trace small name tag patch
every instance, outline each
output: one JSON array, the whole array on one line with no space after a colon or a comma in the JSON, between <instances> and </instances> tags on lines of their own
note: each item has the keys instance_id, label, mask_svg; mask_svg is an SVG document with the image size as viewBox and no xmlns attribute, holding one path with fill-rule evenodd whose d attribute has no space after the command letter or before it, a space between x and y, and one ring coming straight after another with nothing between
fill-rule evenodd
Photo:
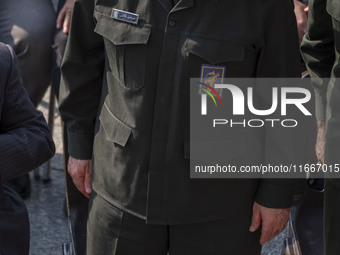
<instances>
[{"instance_id":1,"label":"small name tag patch","mask_svg":"<svg viewBox=\"0 0 340 255\"><path fill-rule=\"evenodd\" d=\"M129 23L136 24L138 23L139 15L140 14L137 14L120 10L116 9L113 8L111 17L114 19L122 21Z\"/></svg>"}]
</instances>

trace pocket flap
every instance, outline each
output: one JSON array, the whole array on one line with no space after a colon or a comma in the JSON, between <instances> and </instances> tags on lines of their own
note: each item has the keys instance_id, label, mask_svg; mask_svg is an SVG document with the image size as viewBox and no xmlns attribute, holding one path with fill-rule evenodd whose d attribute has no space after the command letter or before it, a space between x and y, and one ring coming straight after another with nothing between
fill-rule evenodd
<instances>
[{"instance_id":1,"label":"pocket flap","mask_svg":"<svg viewBox=\"0 0 340 255\"><path fill-rule=\"evenodd\" d=\"M326 8L328 13L335 19L340 22L340 3L337 1L330 1L328 0L327 3L327 4Z\"/></svg>"},{"instance_id":2,"label":"pocket flap","mask_svg":"<svg viewBox=\"0 0 340 255\"><path fill-rule=\"evenodd\" d=\"M224 62L238 61L242 61L244 58L245 45L242 44L242 43L230 41L226 42L227 41L222 41L206 39L199 38L197 39L188 38L185 43L185 48L186 54L191 53L204 59L212 64L216 64Z\"/></svg>"},{"instance_id":3,"label":"pocket flap","mask_svg":"<svg viewBox=\"0 0 340 255\"><path fill-rule=\"evenodd\" d=\"M97 22L94 31L99 34L111 41L115 45L138 44L145 44L148 42L151 32L151 25L143 24L135 25L115 20L108 16L95 11L94 14Z\"/></svg>"},{"instance_id":4,"label":"pocket flap","mask_svg":"<svg viewBox=\"0 0 340 255\"><path fill-rule=\"evenodd\" d=\"M107 107L106 103L104 103L99 118L100 121L104 130L106 137L107 140L113 142L122 146L125 146L129 138L131 133L131 129L114 116L112 112Z\"/></svg>"}]
</instances>

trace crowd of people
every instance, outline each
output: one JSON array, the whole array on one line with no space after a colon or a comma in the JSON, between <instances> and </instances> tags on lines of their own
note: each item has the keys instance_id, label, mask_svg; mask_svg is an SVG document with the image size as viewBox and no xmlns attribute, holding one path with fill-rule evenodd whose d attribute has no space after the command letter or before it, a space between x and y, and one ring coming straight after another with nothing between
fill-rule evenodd
<instances>
[{"instance_id":1,"label":"crowd of people","mask_svg":"<svg viewBox=\"0 0 340 255\"><path fill-rule=\"evenodd\" d=\"M0 255L27 255L29 251L29 226L27 213L22 198L29 196L29 172L54 155L54 144L43 116L36 108L50 83L58 100L60 114L65 124L64 145L67 149L65 153L68 209L76 254L163 255L235 254L239 255L260 254L262 245L272 239L284 229L289 218L295 187L295 179L190 179L190 148L186 145L190 138L190 110L189 94L190 78L201 77L205 71L231 78L299 78L306 67L315 93L317 132L315 151L320 164L335 165L340 162L340 95L339 88L340 6L336 0L308 0L242 1L149 0L141 1L71 0L59 1L56 10L51 1L1 0L0 10ZM260 131L242 133L246 141L257 141L241 151L233 151L233 143L226 140L226 160L239 159L242 163L259 162L272 156L278 162L291 159L285 157L294 154L293 142L288 152L272 134L264 129ZM336 255L340 254L340 184L337 178L325 175L324 212L324 255ZM294 156L300 163L305 155L297 152Z\"/></svg>"}]
</instances>

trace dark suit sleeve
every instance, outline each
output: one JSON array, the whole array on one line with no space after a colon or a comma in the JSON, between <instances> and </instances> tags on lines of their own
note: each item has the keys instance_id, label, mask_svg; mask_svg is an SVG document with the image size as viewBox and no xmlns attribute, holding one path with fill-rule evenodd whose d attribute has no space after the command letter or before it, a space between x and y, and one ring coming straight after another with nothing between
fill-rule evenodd
<instances>
[{"instance_id":1,"label":"dark suit sleeve","mask_svg":"<svg viewBox=\"0 0 340 255\"><path fill-rule=\"evenodd\" d=\"M301 46L302 55L312 79L312 84L315 92L316 114L316 118L319 120L325 120L326 107L327 105L326 95L328 84L328 79L325 79L331 76L331 71L335 60L333 32L331 16L326 12L326 5L327 1L321 0L310 0L309 3L308 31L304 37Z\"/></svg>"},{"instance_id":2,"label":"dark suit sleeve","mask_svg":"<svg viewBox=\"0 0 340 255\"><path fill-rule=\"evenodd\" d=\"M293 5L292 1L280 0L271 3L266 15L263 34L263 46L260 52L257 68L257 78L296 78L300 77L300 59L297 28ZM264 161L265 165L270 165L274 166L287 165L296 161L296 157L294 154L294 128L289 129L280 127L275 128L265 127L264 143L265 156ZM287 208L291 206L295 184L295 179L261 179L255 199L260 205L271 208ZM271 90L265 85L257 84L258 93L260 94L265 105L271 105L272 101ZM279 111L270 116L274 119L283 119Z\"/></svg>"},{"instance_id":3,"label":"dark suit sleeve","mask_svg":"<svg viewBox=\"0 0 340 255\"><path fill-rule=\"evenodd\" d=\"M104 69L104 51L103 38L94 32L95 25L93 17L94 2L90 0L80 0L75 3L69 36L63 61L61 69L62 73L62 78L60 90L60 103L59 108L61 115L67 126L69 154L78 159L91 159L94 135L94 127L101 93L102 81Z\"/></svg>"},{"instance_id":4,"label":"dark suit sleeve","mask_svg":"<svg viewBox=\"0 0 340 255\"><path fill-rule=\"evenodd\" d=\"M55 149L53 141L45 120L41 112L35 109L28 97L27 93L22 85L17 63L13 50L4 44L0 44L0 83L0 102L2 99L0 110L2 107L0 123L0 182L11 179L37 167L53 156Z\"/></svg>"}]
</instances>

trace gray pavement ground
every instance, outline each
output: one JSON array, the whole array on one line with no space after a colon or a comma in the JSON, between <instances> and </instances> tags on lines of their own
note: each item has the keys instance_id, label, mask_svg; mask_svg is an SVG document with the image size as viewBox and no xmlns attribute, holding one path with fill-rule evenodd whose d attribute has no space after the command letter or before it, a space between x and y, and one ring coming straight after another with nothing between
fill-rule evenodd
<instances>
[{"instance_id":1,"label":"gray pavement ground","mask_svg":"<svg viewBox=\"0 0 340 255\"><path fill-rule=\"evenodd\" d=\"M54 139L56 146L56 153L51 162L51 182L46 184L41 181L35 181L31 172L32 190L31 196L26 201L30 219L31 229L30 255L62 255L62 243L71 241L68 226L68 222L64 212L65 194L65 186L63 164L63 149L61 135L61 121L57 109L54 120ZM272 241L266 244L263 248L261 255L281 255L283 240L287 232L284 231ZM49 92L47 92L39 108L47 116L49 101ZM46 164L39 168L41 175L46 166Z\"/></svg>"},{"instance_id":2,"label":"gray pavement ground","mask_svg":"<svg viewBox=\"0 0 340 255\"><path fill-rule=\"evenodd\" d=\"M32 188L31 196L25 200L29 214L31 229L30 255L62 255L62 243L70 241L70 236L68 228L68 222L64 212L65 194L65 187L63 163L63 149L61 135L61 124L60 117L56 111L54 122L54 139L56 146L56 153L51 162L51 182L47 183L43 183L41 179L37 181L33 179L33 172L30 173ZM47 119L47 117L49 102L49 91L48 91L39 107L39 108L44 114ZM44 171L47 167L46 163L39 168L40 175L42 176Z\"/></svg>"}]
</instances>

